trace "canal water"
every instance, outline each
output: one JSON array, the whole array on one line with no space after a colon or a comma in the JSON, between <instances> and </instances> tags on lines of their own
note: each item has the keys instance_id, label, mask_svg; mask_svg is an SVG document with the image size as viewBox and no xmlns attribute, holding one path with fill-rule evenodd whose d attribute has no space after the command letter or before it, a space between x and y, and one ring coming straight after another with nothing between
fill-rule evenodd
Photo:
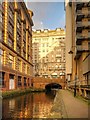
<instances>
[{"instance_id":1,"label":"canal water","mask_svg":"<svg viewBox=\"0 0 90 120\"><path fill-rule=\"evenodd\" d=\"M2 102L2 118L49 118L49 116L51 109L53 105L53 103L56 93L56 91L53 91L49 93L42 92L38 93L32 93L26 94L22 96L17 97L10 99L4 99Z\"/></svg>"}]
</instances>

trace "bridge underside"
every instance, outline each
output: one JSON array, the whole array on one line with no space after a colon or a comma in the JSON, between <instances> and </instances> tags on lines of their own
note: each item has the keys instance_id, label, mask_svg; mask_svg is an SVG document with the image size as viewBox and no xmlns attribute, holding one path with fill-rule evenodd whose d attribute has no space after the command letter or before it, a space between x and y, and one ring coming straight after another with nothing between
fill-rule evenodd
<instances>
[{"instance_id":1,"label":"bridge underside","mask_svg":"<svg viewBox=\"0 0 90 120\"><path fill-rule=\"evenodd\" d=\"M54 83L50 83L51 84L47 84L45 87L46 90L57 89L62 89L62 86L60 84Z\"/></svg>"}]
</instances>

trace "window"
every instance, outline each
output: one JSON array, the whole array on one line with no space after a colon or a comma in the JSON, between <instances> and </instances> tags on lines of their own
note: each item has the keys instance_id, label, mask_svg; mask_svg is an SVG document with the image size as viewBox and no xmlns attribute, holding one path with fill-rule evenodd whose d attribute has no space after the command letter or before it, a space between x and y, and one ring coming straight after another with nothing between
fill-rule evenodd
<instances>
[{"instance_id":1,"label":"window","mask_svg":"<svg viewBox=\"0 0 90 120\"><path fill-rule=\"evenodd\" d=\"M57 59L57 62L60 62L60 59Z\"/></svg>"},{"instance_id":2,"label":"window","mask_svg":"<svg viewBox=\"0 0 90 120\"><path fill-rule=\"evenodd\" d=\"M23 67L22 67L23 69L23 73L27 73L26 69L26 65L27 64L23 63Z\"/></svg>"},{"instance_id":3,"label":"window","mask_svg":"<svg viewBox=\"0 0 90 120\"><path fill-rule=\"evenodd\" d=\"M17 34L17 43L20 44L21 43L21 39L19 34Z\"/></svg>"},{"instance_id":4,"label":"window","mask_svg":"<svg viewBox=\"0 0 90 120\"><path fill-rule=\"evenodd\" d=\"M13 39L12 41L9 37L8 39L8 43L9 47L14 48L14 44Z\"/></svg>"},{"instance_id":5,"label":"window","mask_svg":"<svg viewBox=\"0 0 90 120\"><path fill-rule=\"evenodd\" d=\"M8 12L11 19L15 18L14 17L13 13L11 8L9 6L9 12Z\"/></svg>"},{"instance_id":6,"label":"window","mask_svg":"<svg viewBox=\"0 0 90 120\"><path fill-rule=\"evenodd\" d=\"M60 63L59 67L62 68L62 65Z\"/></svg>"},{"instance_id":7,"label":"window","mask_svg":"<svg viewBox=\"0 0 90 120\"><path fill-rule=\"evenodd\" d=\"M9 56L9 65L12 69L13 68L14 62L14 58L10 53Z\"/></svg>"},{"instance_id":8,"label":"window","mask_svg":"<svg viewBox=\"0 0 90 120\"><path fill-rule=\"evenodd\" d=\"M20 55L21 54L21 50L20 46L17 45L17 51Z\"/></svg>"},{"instance_id":9,"label":"window","mask_svg":"<svg viewBox=\"0 0 90 120\"><path fill-rule=\"evenodd\" d=\"M4 75L5 73L4 72L0 72L0 88L3 87L5 87Z\"/></svg>"},{"instance_id":10,"label":"window","mask_svg":"<svg viewBox=\"0 0 90 120\"><path fill-rule=\"evenodd\" d=\"M45 50L42 51L45 52Z\"/></svg>"},{"instance_id":11,"label":"window","mask_svg":"<svg viewBox=\"0 0 90 120\"><path fill-rule=\"evenodd\" d=\"M58 67L58 65L55 65L56 70Z\"/></svg>"},{"instance_id":12,"label":"window","mask_svg":"<svg viewBox=\"0 0 90 120\"><path fill-rule=\"evenodd\" d=\"M20 29L20 24L18 20L17 23L17 28Z\"/></svg>"},{"instance_id":13,"label":"window","mask_svg":"<svg viewBox=\"0 0 90 120\"><path fill-rule=\"evenodd\" d=\"M24 86L28 85L26 83L26 77L24 77Z\"/></svg>"},{"instance_id":14,"label":"window","mask_svg":"<svg viewBox=\"0 0 90 120\"><path fill-rule=\"evenodd\" d=\"M0 21L2 24L2 11L0 9Z\"/></svg>"},{"instance_id":15,"label":"window","mask_svg":"<svg viewBox=\"0 0 90 120\"><path fill-rule=\"evenodd\" d=\"M11 34L13 34L13 30L14 30L12 25L9 23L9 27L8 27Z\"/></svg>"},{"instance_id":16,"label":"window","mask_svg":"<svg viewBox=\"0 0 90 120\"><path fill-rule=\"evenodd\" d=\"M30 56L28 54L28 60L30 63Z\"/></svg>"},{"instance_id":17,"label":"window","mask_svg":"<svg viewBox=\"0 0 90 120\"><path fill-rule=\"evenodd\" d=\"M21 71L21 60L18 59L17 62L18 70Z\"/></svg>"},{"instance_id":18,"label":"window","mask_svg":"<svg viewBox=\"0 0 90 120\"><path fill-rule=\"evenodd\" d=\"M26 43L27 42L23 41L23 47L26 51Z\"/></svg>"},{"instance_id":19,"label":"window","mask_svg":"<svg viewBox=\"0 0 90 120\"><path fill-rule=\"evenodd\" d=\"M3 62L4 54L4 52L1 48L0 51L0 64L4 63Z\"/></svg>"},{"instance_id":20,"label":"window","mask_svg":"<svg viewBox=\"0 0 90 120\"><path fill-rule=\"evenodd\" d=\"M30 74L30 69L31 68L27 67L27 73Z\"/></svg>"},{"instance_id":21,"label":"window","mask_svg":"<svg viewBox=\"0 0 90 120\"><path fill-rule=\"evenodd\" d=\"M26 58L26 53L27 52L23 51L23 57Z\"/></svg>"},{"instance_id":22,"label":"window","mask_svg":"<svg viewBox=\"0 0 90 120\"><path fill-rule=\"evenodd\" d=\"M27 32L23 31L23 36L25 40L26 38L26 33Z\"/></svg>"},{"instance_id":23,"label":"window","mask_svg":"<svg viewBox=\"0 0 90 120\"><path fill-rule=\"evenodd\" d=\"M22 76L18 76L18 87L21 86L22 86L21 77Z\"/></svg>"}]
</instances>

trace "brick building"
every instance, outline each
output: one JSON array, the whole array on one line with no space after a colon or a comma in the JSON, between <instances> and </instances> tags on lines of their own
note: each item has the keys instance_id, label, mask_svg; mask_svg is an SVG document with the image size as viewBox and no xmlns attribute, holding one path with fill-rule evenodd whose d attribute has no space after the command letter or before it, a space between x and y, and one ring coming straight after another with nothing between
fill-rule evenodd
<instances>
[{"instance_id":1,"label":"brick building","mask_svg":"<svg viewBox=\"0 0 90 120\"><path fill-rule=\"evenodd\" d=\"M32 60L32 29L33 23L32 19L33 13L32 11L28 10L24 2L2 2L0 5L0 24L3 24L1 25L0 26L0 86L2 86L2 90L9 90L21 88L30 87L31 86L32 72L33 67ZM2 22L1 20L2 18ZM2 29L1 27L2 25Z\"/></svg>"},{"instance_id":2,"label":"brick building","mask_svg":"<svg viewBox=\"0 0 90 120\"><path fill-rule=\"evenodd\" d=\"M47 77L52 78L56 78L65 76L65 31L63 29L59 28L55 29L57 30L47 30L49 29L39 30L33 31L32 42L34 43L32 44L33 50L33 62L34 68L33 70L34 76Z\"/></svg>"}]
</instances>

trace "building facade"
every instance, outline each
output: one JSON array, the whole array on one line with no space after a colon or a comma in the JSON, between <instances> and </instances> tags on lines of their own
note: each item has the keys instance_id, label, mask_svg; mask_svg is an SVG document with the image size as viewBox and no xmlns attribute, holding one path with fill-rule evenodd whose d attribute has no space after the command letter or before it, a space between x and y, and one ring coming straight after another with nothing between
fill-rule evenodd
<instances>
[{"instance_id":1,"label":"building facade","mask_svg":"<svg viewBox=\"0 0 90 120\"><path fill-rule=\"evenodd\" d=\"M66 75L68 87L72 89L76 87L76 92L85 97L90 97L90 1L87 0L87 2L83 1L85 2L79 1L80 2L75 2L67 0L66 1L65 5L66 9L66 44L67 42L66 49Z\"/></svg>"},{"instance_id":2,"label":"building facade","mask_svg":"<svg viewBox=\"0 0 90 120\"><path fill-rule=\"evenodd\" d=\"M33 62L34 68L33 70L34 76L47 77L52 78L56 78L65 76L65 31L63 29L59 28L55 29L57 30L47 30L49 29L39 30L33 31L32 41L33 45L32 43L33 53Z\"/></svg>"},{"instance_id":3,"label":"building facade","mask_svg":"<svg viewBox=\"0 0 90 120\"><path fill-rule=\"evenodd\" d=\"M2 8L2 10L0 10L0 13L2 13L2 16L0 15L2 18L2 31L1 30L0 33L0 71L0 86L2 86L2 90L9 90L23 88L29 87L31 86L32 72L33 68L32 59L32 28L33 24L32 19L33 12L29 11L26 6L24 2L10 2L6 1L8 2L2 2L2 5L1 3L0 8ZM2 32L2 38L1 36L1 32ZM1 18L0 19L1 21ZM1 25L1 22L0 23Z\"/></svg>"}]
</instances>

